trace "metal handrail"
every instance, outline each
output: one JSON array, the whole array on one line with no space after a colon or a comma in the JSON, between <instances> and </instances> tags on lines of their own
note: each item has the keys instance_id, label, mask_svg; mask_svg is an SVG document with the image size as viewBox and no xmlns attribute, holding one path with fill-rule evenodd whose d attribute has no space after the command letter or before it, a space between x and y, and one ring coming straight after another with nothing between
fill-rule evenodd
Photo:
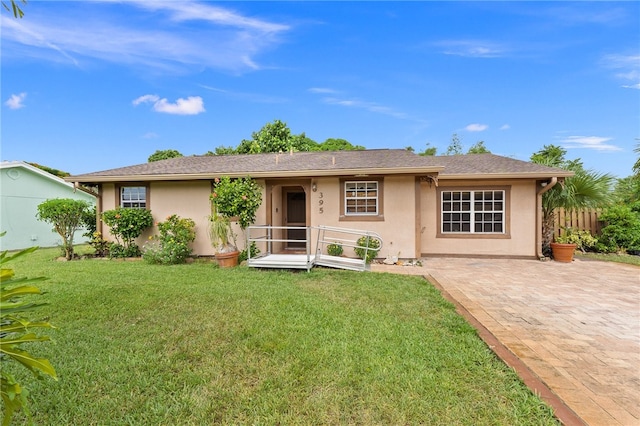
<instances>
[{"instance_id":1,"label":"metal handrail","mask_svg":"<svg viewBox=\"0 0 640 426\"><path fill-rule=\"evenodd\" d=\"M285 238L273 238L273 230L290 230L294 229L305 230L305 248L308 271L315 263L336 266L339 258L334 257L323 254L328 244L338 244L355 249L361 249L365 252L358 270L367 270L366 260L371 249L378 251L382 248L383 242L382 238L377 232L356 229L326 226L289 226L267 225L252 225L247 228L246 237L246 247L250 248L252 243L267 243L267 252L252 259L272 255L273 243L303 242L302 240ZM358 244L358 240L363 237L367 237L377 240L380 246L375 248ZM315 244L315 250L312 250L312 244L311 239L312 231L317 231L317 238ZM360 263L353 258L349 258L351 265ZM256 236L253 235L256 230L267 231ZM251 264L251 252L249 248L247 259ZM358 236L354 239L348 239L348 235ZM352 266L346 269L356 269ZM312 252L315 254L312 261ZM334 236L330 234L337 234L340 236Z\"/></svg>"}]
</instances>

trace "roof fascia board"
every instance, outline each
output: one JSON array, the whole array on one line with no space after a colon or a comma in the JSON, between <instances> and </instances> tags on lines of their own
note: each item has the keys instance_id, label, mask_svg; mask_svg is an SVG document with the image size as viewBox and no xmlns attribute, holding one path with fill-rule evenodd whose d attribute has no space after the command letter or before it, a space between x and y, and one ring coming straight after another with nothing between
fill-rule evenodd
<instances>
[{"instance_id":1,"label":"roof fascia board","mask_svg":"<svg viewBox=\"0 0 640 426\"><path fill-rule=\"evenodd\" d=\"M438 178L440 180L467 180L471 178L476 179L548 179L552 177L570 177L574 175L574 172L566 171L565 172L551 173L532 172L520 173L497 173L475 174L440 174Z\"/></svg>"},{"instance_id":2,"label":"roof fascia board","mask_svg":"<svg viewBox=\"0 0 640 426\"><path fill-rule=\"evenodd\" d=\"M205 173L195 174L191 173L185 174L131 175L105 176L87 176L80 179L72 175L64 179L70 182L90 182L94 183L103 182L119 182L123 181L132 182L145 181L202 180L211 179L221 176L227 176L231 178L250 176L253 178L270 178L283 177L292 178L330 176L338 176L351 175L356 176L379 175L418 175L426 173L436 173L441 171L445 168L440 166L437 167L391 168L350 169L328 170L307 170L285 171L274 171L247 173Z\"/></svg>"}]
</instances>

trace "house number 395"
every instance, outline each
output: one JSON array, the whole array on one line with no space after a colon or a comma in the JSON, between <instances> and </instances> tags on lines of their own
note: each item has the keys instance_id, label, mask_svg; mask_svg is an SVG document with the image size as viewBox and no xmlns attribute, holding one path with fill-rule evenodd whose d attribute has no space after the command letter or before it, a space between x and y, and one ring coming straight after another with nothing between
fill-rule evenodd
<instances>
[{"instance_id":1,"label":"house number 395","mask_svg":"<svg viewBox=\"0 0 640 426\"><path fill-rule=\"evenodd\" d=\"M324 202L323 198L323 194L321 191L319 194L318 207L319 205L319 214L323 214L324 210L323 206Z\"/></svg>"}]
</instances>

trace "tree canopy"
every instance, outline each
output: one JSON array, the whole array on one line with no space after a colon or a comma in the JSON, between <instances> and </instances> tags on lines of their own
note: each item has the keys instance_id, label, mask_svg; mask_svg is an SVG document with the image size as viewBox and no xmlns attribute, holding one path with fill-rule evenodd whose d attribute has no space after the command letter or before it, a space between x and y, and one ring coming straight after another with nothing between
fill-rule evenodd
<instances>
[{"instance_id":1,"label":"tree canopy","mask_svg":"<svg viewBox=\"0 0 640 426\"><path fill-rule=\"evenodd\" d=\"M153 154L148 157L148 162L153 162L173 158L183 157L183 154L176 150L170 149L165 150L156 150Z\"/></svg>"},{"instance_id":2,"label":"tree canopy","mask_svg":"<svg viewBox=\"0 0 640 426\"><path fill-rule=\"evenodd\" d=\"M558 167L575 172L575 175L565 179L564 183L558 183L542 195L543 230L543 250L547 252L553 235L556 210L562 208L569 210L600 207L605 205L611 201L611 187L615 179L612 175L584 169L581 159L569 160L565 158L566 152L564 148L554 145L545 145L541 150L533 154L530 158L532 162L553 167Z\"/></svg>"},{"instance_id":3,"label":"tree canopy","mask_svg":"<svg viewBox=\"0 0 640 426\"><path fill-rule=\"evenodd\" d=\"M304 132L300 134L293 134L291 130L286 123L280 120L276 120L266 124L258 131L252 133L251 139L243 139L236 148L224 146L217 146L214 151L209 151L206 155L254 154L261 153L272 153L293 151L297 152L320 151L357 150L364 150L365 147L358 145L354 145L344 139L328 138L324 143L319 143L308 137Z\"/></svg>"}]
</instances>

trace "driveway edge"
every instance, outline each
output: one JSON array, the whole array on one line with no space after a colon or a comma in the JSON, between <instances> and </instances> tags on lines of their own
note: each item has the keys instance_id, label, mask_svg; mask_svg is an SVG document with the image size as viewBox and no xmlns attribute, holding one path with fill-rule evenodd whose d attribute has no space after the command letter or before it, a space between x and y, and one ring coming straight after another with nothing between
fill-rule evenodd
<instances>
[{"instance_id":1,"label":"driveway edge","mask_svg":"<svg viewBox=\"0 0 640 426\"><path fill-rule=\"evenodd\" d=\"M458 313L462 316L477 330L480 337L497 356L508 366L514 370L525 384L528 387L554 410L554 415L563 425L570 426L585 426L588 424L563 402L563 400L548 387L529 367L512 352L478 320L457 300L430 274L422 276L428 281L437 288L445 299L454 304Z\"/></svg>"}]
</instances>

